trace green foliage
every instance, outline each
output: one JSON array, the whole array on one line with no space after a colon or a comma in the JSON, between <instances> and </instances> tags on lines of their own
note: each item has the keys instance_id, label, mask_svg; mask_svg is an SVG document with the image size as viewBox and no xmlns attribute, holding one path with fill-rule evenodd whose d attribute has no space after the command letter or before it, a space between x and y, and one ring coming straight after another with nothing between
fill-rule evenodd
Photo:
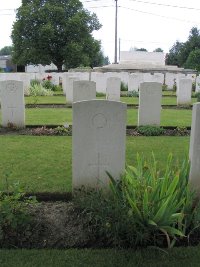
<instances>
[{"instance_id":1,"label":"green foliage","mask_svg":"<svg viewBox=\"0 0 200 267\"><path fill-rule=\"evenodd\" d=\"M105 97L107 95L104 93L100 92L96 92L96 97Z\"/></svg>"},{"instance_id":2,"label":"green foliage","mask_svg":"<svg viewBox=\"0 0 200 267\"><path fill-rule=\"evenodd\" d=\"M72 67L76 67L82 64L86 66L92 65L98 54L101 49L100 42L93 38L92 33L95 30L99 30L101 26L95 14L89 12L83 8L83 4L78 0L70 0L66 1L60 0L34 0L32 1L22 1L22 5L17 10L16 17L16 21L13 26L12 36L13 44L13 61L18 64L24 65L29 63L36 64L49 64L52 62L56 65L59 71L63 70L61 65L65 64L67 68Z\"/></svg>"},{"instance_id":3,"label":"green foliage","mask_svg":"<svg viewBox=\"0 0 200 267\"><path fill-rule=\"evenodd\" d=\"M54 131L57 135L71 136L72 134L72 127L68 126L67 127L65 126L59 126L55 128Z\"/></svg>"},{"instance_id":4,"label":"green foliage","mask_svg":"<svg viewBox=\"0 0 200 267\"><path fill-rule=\"evenodd\" d=\"M191 68L199 69L198 59L199 57L200 41L200 35L199 30L195 27L193 27L190 32L188 39L185 43L181 43L178 41L173 45L166 57L166 64L169 65L177 65L178 67Z\"/></svg>"},{"instance_id":5,"label":"green foliage","mask_svg":"<svg viewBox=\"0 0 200 267\"><path fill-rule=\"evenodd\" d=\"M128 91L128 85L125 83L121 81L120 91Z\"/></svg>"},{"instance_id":6,"label":"green foliage","mask_svg":"<svg viewBox=\"0 0 200 267\"><path fill-rule=\"evenodd\" d=\"M61 89L61 87L53 84L51 81L52 80L43 80L41 84L44 88L52 91L60 91Z\"/></svg>"},{"instance_id":7,"label":"green foliage","mask_svg":"<svg viewBox=\"0 0 200 267\"><path fill-rule=\"evenodd\" d=\"M143 135L148 136L158 136L163 134L164 132L164 128L156 126L139 126L138 128L138 132Z\"/></svg>"},{"instance_id":8,"label":"green foliage","mask_svg":"<svg viewBox=\"0 0 200 267\"><path fill-rule=\"evenodd\" d=\"M163 49L161 48L157 48L152 52L163 52Z\"/></svg>"},{"instance_id":9,"label":"green foliage","mask_svg":"<svg viewBox=\"0 0 200 267\"><path fill-rule=\"evenodd\" d=\"M193 207L194 194L190 190L188 183L189 167L188 161L184 161L180 169L173 167L173 157L169 155L166 167L164 171L158 170L154 155L150 164L138 156L135 166L127 166L125 174L122 176L121 181L117 181L108 173L110 180L110 185L111 191L110 193L99 190L93 191L87 191L78 198L78 204L84 211L84 216L88 216L89 223L93 228L92 234L96 234L98 238L100 238L109 244L117 246L130 247L147 246L151 245L172 247L177 239L186 236L191 228L195 227L193 220L195 211Z\"/></svg>"},{"instance_id":10,"label":"green foliage","mask_svg":"<svg viewBox=\"0 0 200 267\"><path fill-rule=\"evenodd\" d=\"M132 91L128 91L127 93L127 97L139 97L139 92L138 92L134 90Z\"/></svg>"},{"instance_id":11,"label":"green foliage","mask_svg":"<svg viewBox=\"0 0 200 267\"><path fill-rule=\"evenodd\" d=\"M168 86L165 84L162 85L162 90L165 91L168 89Z\"/></svg>"},{"instance_id":12,"label":"green foliage","mask_svg":"<svg viewBox=\"0 0 200 267\"><path fill-rule=\"evenodd\" d=\"M7 191L7 192L0 191L0 243L1 243L5 240L7 235L12 235L12 233L22 231L29 225L31 221L31 217L28 212L28 208L27 210L28 205L32 205L36 204L36 200L35 197L31 197L27 198L20 187L18 183L6 189L8 190ZM8 193L11 192L13 193Z\"/></svg>"},{"instance_id":13,"label":"green foliage","mask_svg":"<svg viewBox=\"0 0 200 267\"><path fill-rule=\"evenodd\" d=\"M196 99L197 97L197 102L200 102L200 92L196 92L195 95Z\"/></svg>"},{"instance_id":14,"label":"green foliage","mask_svg":"<svg viewBox=\"0 0 200 267\"><path fill-rule=\"evenodd\" d=\"M199 71L200 71L200 49L196 49L192 51L191 51L185 63L184 67L186 68L193 69Z\"/></svg>"},{"instance_id":15,"label":"green foliage","mask_svg":"<svg viewBox=\"0 0 200 267\"><path fill-rule=\"evenodd\" d=\"M53 92L51 90L44 88L41 84L37 84L37 83L29 87L28 92L29 95L32 96L36 97L37 96L49 96L53 95Z\"/></svg>"},{"instance_id":16,"label":"green foliage","mask_svg":"<svg viewBox=\"0 0 200 267\"><path fill-rule=\"evenodd\" d=\"M1 49L0 50L0 56L9 55L13 54L12 53L13 47L11 46L6 46Z\"/></svg>"},{"instance_id":17,"label":"green foliage","mask_svg":"<svg viewBox=\"0 0 200 267\"><path fill-rule=\"evenodd\" d=\"M175 65L180 67L179 59L180 53L181 48L183 47L183 43L182 43L178 41L175 42L175 43L169 51L169 52L166 56L166 64L169 65Z\"/></svg>"},{"instance_id":18,"label":"green foliage","mask_svg":"<svg viewBox=\"0 0 200 267\"><path fill-rule=\"evenodd\" d=\"M148 50L144 48L136 48L135 51L139 51L148 52Z\"/></svg>"}]
</instances>

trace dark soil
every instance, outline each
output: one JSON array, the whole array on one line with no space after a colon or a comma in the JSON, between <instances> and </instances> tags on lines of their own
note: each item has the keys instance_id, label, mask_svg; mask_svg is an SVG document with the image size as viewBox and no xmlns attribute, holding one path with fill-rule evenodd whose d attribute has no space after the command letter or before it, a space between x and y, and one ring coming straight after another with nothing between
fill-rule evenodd
<instances>
[{"instance_id":1,"label":"dark soil","mask_svg":"<svg viewBox=\"0 0 200 267\"><path fill-rule=\"evenodd\" d=\"M4 239L0 244L1 248L11 248L15 247L20 248L71 248L76 247L80 248L85 247L89 247L92 241L90 234L84 226L85 224L83 218L76 210L72 202L42 202L34 206L29 206L29 212L32 216L33 219L31 224L24 230L20 230L16 232L10 231L6 232Z\"/></svg>"},{"instance_id":2,"label":"dark soil","mask_svg":"<svg viewBox=\"0 0 200 267\"><path fill-rule=\"evenodd\" d=\"M62 249L69 248L102 248L109 247L109 243L108 240L100 238L90 228L89 221L86 214L81 213L72 202L42 202L34 206L30 205L28 209L30 214L32 215L32 223L25 230L19 229L17 231L7 231L5 234L4 239L0 241L0 248L33 248L37 249L46 248ZM189 237L177 241L175 246L185 246L198 245L200 240L200 232L196 231Z\"/></svg>"},{"instance_id":3,"label":"dark soil","mask_svg":"<svg viewBox=\"0 0 200 267\"><path fill-rule=\"evenodd\" d=\"M40 136L44 135L45 136L71 136L72 134L72 128L70 125L67 129L62 126L41 126L39 127L35 126L33 127L21 129L11 128L0 128L0 135L17 135L15 134L22 135L27 135ZM171 127L167 128L164 128L164 133L161 135L166 136L188 136L190 135L190 131L191 130L186 127ZM138 132L137 127L128 127L126 131L126 135L129 136L141 136L143 135Z\"/></svg>"}]
</instances>

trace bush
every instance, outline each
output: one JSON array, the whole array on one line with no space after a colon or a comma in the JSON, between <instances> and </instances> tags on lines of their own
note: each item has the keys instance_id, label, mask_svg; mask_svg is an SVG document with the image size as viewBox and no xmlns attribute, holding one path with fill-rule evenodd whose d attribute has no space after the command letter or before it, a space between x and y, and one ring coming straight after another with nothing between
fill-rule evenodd
<instances>
[{"instance_id":1,"label":"bush","mask_svg":"<svg viewBox=\"0 0 200 267\"><path fill-rule=\"evenodd\" d=\"M18 233L25 230L26 228L30 223L32 219L28 212L28 208L27 210L28 205L31 205L36 204L36 199L33 197L27 198L19 186L19 184L14 184L11 188L12 192L10 194L9 190L7 193L0 191L0 244L4 244L5 243L8 236L15 236L15 233Z\"/></svg>"},{"instance_id":2,"label":"bush","mask_svg":"<svg viewBox=\"0 0 200 267\"><path fill-rule=\"evenodd\" d=\"M96 92L96 97L105 97L107 95L104 93L100 92Z\"/></svg>"},{"instance_id":3,"label":"bush","mask_svg":"<svg viewBox=\"0 0 200 267\"><path fill-rule=\"evenodd\" d=\"M164 134L164 129L162 127L154 126L139 126L137 129L140 134L147 136L158 136Z\"/></svg>"},{"instance_id":4,"label":"bush","mask_svg":"<svg viewBox=\"0 0 200 267\"><path fill-rule=\"evenodd\" d=\"M52 80L43 80L41 84L44 88L49 90L56 91L60 91L61 89L61 87L53 84L51 81Z\"/></svg>"},{"instance_id":5,"label":"bush","mask_svg":"<svg viewBox=\"0 0 200 267\"><path fill-rule=\"evenodd\" d=\"M195 95L196 99L197 97L197 102L200 102L200 92L196 92Z\"/></svg>"},{"instance_id":6,"label":"bush","mask_svg":"<svg viewBox=\"0 0 200 267\"><path fill-rule=\"evenodd\" d=\"M139 97L139 92L138 92L134 90L132 91L128 91L127 93L127 97Z\"/></svg>"},{"instance_id":7,"label":"bush","mask_svg":"<svg viewBox=\"0 0 200 267\"><path fill-rule=\"evenodd\" d=\"M45 89L41 84L37 84L37 83L33 85L28 89L28 95L33 96L49 96L53 95L53 92L51 90Z\"/></svg>"},{"instance_id":8,"label":"bush","mask_svg":"<svg viewBox=\"0 0 200 267\"><path fill-rule=\"evenodd\" d=\"M173 167L173 160L171 154L168 159L166 168L164 172L157 169L157 163L154 157L150 163L148 163L137 155L137 161L135 166L127 166L125 174L122 176L121 181L115 181L109 173L111 191L106 193L101 190L96 190L86 191L78 198L78 204L83 210L83 215L88 217L88 221L87 225L90 225L91 230L91 234L96 236L97 240L113 246L128 247L148 246L153 245L163 247L163 246L172 247L177 239L186 236L192 227L194 227L193 222L195 211L193 208L193 203L194 195L190 190L188 183L189 165L188 161L184 161L180 169Z\"/></svg>"},{"instance_id":9,"label":"bush","mask_svg":"<svg viewBox=\"0 0 200 267\"><path fill-rule=\"evenodd\" d=\"M123 91L128 91L128 85L125 83L121 81L121 83L120 90Z\"/></svg>"},{"instance_id":10,"label":"bush","mask_svg":"<svg viewBox=\"0 0 200 267\"><path fill-rule=\"evenodd\" d=\"M162 90L165 91L168 89L168 85L164 84L162 86Z\"/></svg>"}]
</instances>

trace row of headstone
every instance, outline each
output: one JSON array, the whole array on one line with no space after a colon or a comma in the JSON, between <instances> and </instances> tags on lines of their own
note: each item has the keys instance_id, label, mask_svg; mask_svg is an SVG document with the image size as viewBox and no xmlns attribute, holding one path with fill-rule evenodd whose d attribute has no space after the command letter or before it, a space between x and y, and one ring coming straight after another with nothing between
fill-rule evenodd
<instances>
[{"instance_id":1,"label":"row of headstone","mask_svg":"<svg viewBox=\"0 0 200 267\"><path fill-rule=\"evenodd\" d=\"M71 103L84 100L88 100L95 99L96 97L96 83L93 81L81 80L80 81L78 77L67 76L66 75L64 84L65 86L65 91L66 99L67 103ZM111 77L107 79L106 84L106 99L109 100L120 101L120 90L121 80L115 77Z\"/></svg>"},{"instance_id":2,"label":"row of headstone","mask_svg":"<svg viewBox=\"0 0 200 267\"><path fill-rule=\"evenodd\" d=\"M74 120L73 124L72 159L72 179L73 189L84 187L95 188L108 188L109 180L107 172L116 180L119 180L125 169L125 150L126 128L126 105L120 102L100 100L93 100L89 101L76 102L73 106L73 116ZM196 192L198 197L200 197L200 103L196 103L193 107L192 123L191 132L189 157L191 165L189 177L191 186ZM151 90L147 83L143 83L141 86L141 94L146 93L146 94ZM152 84L157 92L155 96L160 95L160 88L161 84Z\"/></svg>"},{"instance_id":3,"label":"row of headstone","mask_svg":"<svg viewBox=\"0 0 200 267\"><path fill-rule=\"evenodd\" d=\"M3 121L2 125L5 127L8 123L12 123L20 127L24 127L24 100L23 93L24 91L22 82L14 81L3 81L5 82L0 82L1 86L1 90L2 114ZM160 125L161 108L162 90L162 83L150 82L140 83L139 98L138 125ZM79 101L87 100L91 100L96 98L96 83L91 81L81 81L76 77L68 77L68 86L66 90L66 96L69 103L69 98L72 103ZM180 79L177 100L177 104L189 104L191 101L191 87L192 83L191 79ZM106 99L113 101L120 101L120 82L121 82L119 78L111 77L107 79L106 94ZM16 89L10 89L11 87ZM18 110L23 110L19 112Z\"/></svg>"}]
</instances>

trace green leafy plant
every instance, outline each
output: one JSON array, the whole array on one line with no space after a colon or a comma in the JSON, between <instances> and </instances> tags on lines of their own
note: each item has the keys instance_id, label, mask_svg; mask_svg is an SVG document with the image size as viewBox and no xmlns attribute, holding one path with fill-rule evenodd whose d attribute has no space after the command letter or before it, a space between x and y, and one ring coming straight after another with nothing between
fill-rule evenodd
<instances>
[{"instance_id":1,"label":"green leafy plant","mask_svg":"<svg viewBox=\"0 0 200 267\"><path fill-rule=\"evenodd\" d=\"M193 226L193 222L195 211L193 207L194 193L190 191L188 183L189 168L189 164L187 160L184 161L180 168L174 167L172 155L169 155L165 170L161 171L157 169L157 163L153 155L151 162L146 161L137 154L137 160L135 166L127 166L125 173L119 181L114 180L110 173L107 173L110 179L110 193L99 190L88 190L79 199L79 206L84 210L84 216L88 216L88 225L92 226L91 234L96 235L98 240L103 240L107 244L116 246L129 247L147 246L151 245L170 248L174 245L177 239L185 237Z\"/></svg>"},{"instance_id":2,"label":"green leafy plant","mask_svg":"<svg viewBox=\"0 0 200 267\"><path fill-rule=\"evenodd\" d=\"M32 96L49 96L53 95L53 92L50 90L46 89L40 84L35 84L31 86L28 91L29 91L29 95Z\"/></svg>"},{"instance_id":3,"label":"green leafy plant","mask_svg":"<svg viewBox=\"0 0 200 267\"><path fill-rule=\"evenodd\" d=\"M146 125L148 126L139 126L137 129L140 134L147 136L158 136L164 134L164 128L156 126L150 126Z\"/></svg>"},{"instance_id":4,"label":"green leafy plant","mask_svg":"<svg viewBox=\"0 0 200 267\"><path fill-rule=\"evenodd\" d=\"M59 126L54 129L55 134L60 135L64 135L71 136L72 134L72 127L68 126L68 127L63 126Z\"/></svg>"},{"instance_id":5,"label":"green leafy plant","mask_svg":"<svg viewBox=\"0 0 200 267\"><path fill-rule=\"evenodd\" d=\"M168 89L168 85L164 84L162 86L162 90L165 91Z\"/></svg>"},{"instance_id":6,"label":"green leafy plant","mask_svg":"<svg viewBox=\"0 0 200 267\"><path fill-rule=\"evenodd\" d=\"M121 82L120 91L128 91L128 85L122 81Z\"/></svg>"},{"instance_id":7,"label":"green leafy plant","mask_svg":"<svg viewBox=\"0 0 200 267\"><path fill-rule=\"evenodd\" d=\"M100 92L96 92L96 97L105 97L107 95L104 93Z\"/></svg>"},{"instance_id":8,"label":"green leafy plant","mask_svg":"<svg viewBox=\"0 0 200 267\"><path fill-rule=\"evenodd\" d=\"M29 225L31 221L31 216L29 215L28 208L27 210L28 205L32 205L36 204L36 198L34 197L25 197L25 194L18 183L11 185L8 189L7 187L7 192L0 191L0 243L2 243L6 238L8 236L12 235L17 232L22 231Z\"/></svg>"},{"instance_id":9,"label":"green leafy plant","mask_svg":"<svg viewBox=\"0 0 200 267\"><path fill-rule=\"evenodd\" d=\"M139 92L138 92L134 90L132 91L128 91L127 93L127 97L139 97Z\"/></svg>"},{"instance_id":10,"label":"green leafy plant","mask_svg":"<svg viewBox=\"0 0 200 267\"><path fill-rule=\"evenodd\" d=\"M200 102L200 92L196 92L194 96L197 98L197 102Z\"/></svg>"}]
</instances>

